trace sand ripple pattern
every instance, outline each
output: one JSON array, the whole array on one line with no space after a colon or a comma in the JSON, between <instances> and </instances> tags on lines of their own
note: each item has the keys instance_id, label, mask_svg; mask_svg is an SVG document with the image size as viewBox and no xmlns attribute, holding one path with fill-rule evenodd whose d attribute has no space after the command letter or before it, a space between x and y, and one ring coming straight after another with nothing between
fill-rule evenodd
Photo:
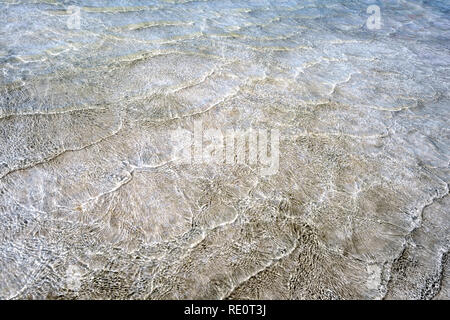
<instances>
[{"instance_id":1,"label":"sand ripple pattern","mask_svg":"<svg viewBox=\"0 0 450 320\"><path fill-rule=\"evenodd\" d=\"M381 29L368 30L366 9L373 1L277 1L185 0L147 1L129 0L97 1L40 1L0 0L0 221L0 299L355 299L450 299L450 272L448 254L450 246L449 171L450 157L450 9L447 1L383 1ZM172 158L171 132L179 127L191 130L198 119L209 129L254 128L281 130L279 173L264 178L250 165L177 165ZM69 6L80 9L80 28L68 28Z\"/></svg>"}]
</instances>

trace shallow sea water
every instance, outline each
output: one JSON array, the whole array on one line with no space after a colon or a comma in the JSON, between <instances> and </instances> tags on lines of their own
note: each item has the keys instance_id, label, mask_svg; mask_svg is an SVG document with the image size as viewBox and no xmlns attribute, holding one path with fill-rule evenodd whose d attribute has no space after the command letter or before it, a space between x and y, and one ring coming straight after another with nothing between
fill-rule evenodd
<instances>
[{"instance_id":1,"label":"shallow sea water","mask_svg":"<svg viewBox=\"0 0 450 320\"><path fill-rule=\"evenodd\" d=\"M0 1L0 226L0 299L62 299L85 298L108 299L382 299L450 299L450 272L448 258L450 243L449 179L450 135L450 6L448 1L378 1L381 23L378 29L367 28L368 9L375 1L50 1L10 1ZM278 171L269 176L261 175L257 164L198 163L180 164L173 161L172 132L181 128L192 132L199 121L205 129L232 130L263 129L280 131Z\"/></svg>"}]
</instances>

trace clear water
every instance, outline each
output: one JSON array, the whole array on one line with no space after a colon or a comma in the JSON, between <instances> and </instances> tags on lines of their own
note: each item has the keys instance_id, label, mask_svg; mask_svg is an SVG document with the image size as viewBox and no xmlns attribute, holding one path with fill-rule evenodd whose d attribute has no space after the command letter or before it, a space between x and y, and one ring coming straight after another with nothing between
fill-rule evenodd
<instances>
[{"instance_id":1,"label":"clear water","mask_svg":"<svg viewBox=\"0 0 450 320\"><path fill-rule=\"evenodd\" d=\"M441 254L448 251L448 193L450 145L450 6L448 1L305 1L210 1L25 1L0 1L0 207L1 213L0 298L73 296L75 290L67 291L66 270L78 270L84 280L78 297L193 298L254 297L256 291L266 298L304 298L345 297L419 297L426 280L396 276L394 265L406 246L423 263L416 274L434 275L443 270ZM201 117L205 125L222 128L278 128L282 135L280 173L262 181L245 168L211 167L179 168L165 165L170 159L169 131L179 127L192 127L192 117ZM300 272L300 291L288 291L284 273L297 273L296 265L315 265L307 258L313 250L320 258L314 270ZM303 248L296 232L290 229L289 219L313 229L318 238ZM380 8L381 27L369 30L367 8L376 3ZM414 229L430 236L414 240L423 246L408 243ZM268 271L275 273L273 280L258 279ZM79 9L80 25L72 14ZM277 203L290 209L286 216ZM196 246L205 241L206 250ZM257 220L250 212L260 212Z\"/></svg>"}]
</instances>

